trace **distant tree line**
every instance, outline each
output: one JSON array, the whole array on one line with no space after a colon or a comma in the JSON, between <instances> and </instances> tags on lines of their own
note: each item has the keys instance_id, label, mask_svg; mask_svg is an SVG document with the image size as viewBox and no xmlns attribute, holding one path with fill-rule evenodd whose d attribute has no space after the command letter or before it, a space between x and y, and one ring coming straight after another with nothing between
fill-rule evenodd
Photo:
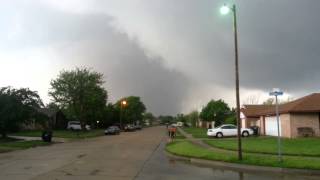
<instances>
[{"instance_id":1,"label":"distant tree line","mask_svg":"<svg viewBox=\"0 0 320 180\"><path fill-rule=\"evenodd\" d=\"M194 110L187 114L178 114L175 116L159 116L159 120L160 119L162 123L169 123L183 122L186 126L190 126L195 127L200 120L210 122L214 121L215 122L215 126L218 126L225 123L232 124L236 124L235 109L229 107L224 101L220 99L221 100L211 100L204 106L200 112L196 110Z\"/></svg>"}]
</instances>

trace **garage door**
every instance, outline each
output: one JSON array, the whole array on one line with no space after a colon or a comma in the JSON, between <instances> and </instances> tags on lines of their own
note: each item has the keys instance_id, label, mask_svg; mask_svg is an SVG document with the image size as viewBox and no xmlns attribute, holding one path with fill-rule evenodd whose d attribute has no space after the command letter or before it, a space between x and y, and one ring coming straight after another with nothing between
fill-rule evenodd
<instances>
[{"instance_id":1,"label":"garage door","mask_svg":"<svg viewBox=\"0 0 320 180\"><path fill-rule=\"evenodd\" d=\"M270 116L272 117L266 117L265 119L265 123L266 135L273 136L277 136L278 134L277 124L277 120L275 116ZM279 117L279 126L281 127L281 120ZM280 137L281 135L281 128L280 129Z\"/></svg>"}]
</instances>

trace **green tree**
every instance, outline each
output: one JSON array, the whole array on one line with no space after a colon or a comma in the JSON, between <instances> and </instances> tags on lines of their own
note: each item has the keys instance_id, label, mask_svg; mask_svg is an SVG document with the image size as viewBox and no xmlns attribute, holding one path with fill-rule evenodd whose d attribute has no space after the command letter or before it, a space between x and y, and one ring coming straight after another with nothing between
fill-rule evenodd
<instances>
[{"instance_id":1,"label":"green tree","mask_svg":"<svg viewBox=\"0 0 320 180\"><path fill-rule=\"evenodd\" d=\"M105 109L104 117L102 121L102 127L107 127L112 125L120 123L119 122L119 113L116 109L114 105L110 103L109 102Z\"/></svg>"},{"instance_id":2,"label":"green tree","mask_svg":"<svg viewBox=\"0 0 320 180\"><path fill-rule=\"evenodd\" d=\"M143 119L144 123L143 121L144 124L147 120L150 124L151 126L152 124L155 119L154 115L150 112L146 112L145 114L144 112Z\"/></svg>"},{"instance_id":3,"label":"green tree","mask_svg":"<svg viewBox=\"0 0 320 180\"><path fill-rule=\"evenodd\" d=\"M181 122L185 125L187 121L187 118L184 114L180 113L182 114L177 114L176 119L177 122Z\"/></svg>"},{"instance_id":4,"label":"green tree","mask_svg":"<svg viewBox=\"0 0 320 180\"><path fill-rule=\"evenodd\" d=\"M200 114L200 118L203 120L208 121L210 122L215 121L215 125L218 126L224 123L225 119L228 115L230 113L230 109L228 105L222 100L214 101L216 100L212 100L208 102L208 103L202 110Z\"/></svg>"},{"instance_id":5,"label":"green tree","mask_svg":"<svg viewBox=\"0 0 320 180\"><path fill-rule=\"evenodd\" d=\"M174 122L175 122L175 118L172 116L168 115L162 116L164 115L161 115L157 118L159 118L162 124L169 123L170 124Z\"/></svg>"},{"instance_id":6,"label":"green tree","mask_svg":"<svg viewBox=\"0 0 320 180\"><path fill-rule=\"evenodd\" d=\"M195 110L191 112L187 115L187 122L193 127L195 127L197 122L199 118L199 112L196 110Z\"/></svg>"},{"instance_id":7,"label":"green tree","mask_svg":"<svg viewBox=\"0 0 320 180\"><path fill-rule=\"evenodd\" d=\"M115 104L115 108L119 115L119 117L121 112L122 119L122 123L124 124L128 123L131 124L137 122L135 121L139 121L141 123L143 119L143 114L146 110L146 108L144 104L141 100L140 97L134 96L130 96L128 97L122 98ZM122 100L123 101L125 101L128 103L125 105L121 105Z\"/></svg>"},{"instance_id":8,"label":"green tree","mask_svg":"<svg viewBox=\"0 0 320 180\"><path fill-rule=\"evenodd\" d=\"M0 89L0 132L3 138L7 137L6 136L8 131L17 129L22 124L26 124L32 120L38 121L43 120L44 116L43 114L39 113L38 109L44 106L37 92L29 90L28 88L15 89L10 87L4 87Z\"/></svg>"},{"instance_id":9,"label":"green tree","mask_svg":"<svg viewBox=\"0 0 320 180\"><path fill-rule=\"evenodd\" d=\"M237 125L236 113L236 109L234 108L233 107L227 116L225 120L225 123L228 124L232 124Z\"/></svg>"},{"instance_id":10,"label":"green tree","mask_svg":"<svg viewBox=\"0 0 320 180\"><path fill-rule=\"evenodd\" d=\"M86 129L84 127L86 123L94 124L97 121L101 121L103 117L105 111L107 99L107 92L103 86L104 82L103 79L103 75L97 72L92 71L86 68L76 68L75 70L67 71L62 71L56 79L52 80L50 84L51 88L48 94L53 98L53 102L57 104L59 108L64 110L69 119L75 119L81 122L82 129Z\"/></svg>"}]
</instances>

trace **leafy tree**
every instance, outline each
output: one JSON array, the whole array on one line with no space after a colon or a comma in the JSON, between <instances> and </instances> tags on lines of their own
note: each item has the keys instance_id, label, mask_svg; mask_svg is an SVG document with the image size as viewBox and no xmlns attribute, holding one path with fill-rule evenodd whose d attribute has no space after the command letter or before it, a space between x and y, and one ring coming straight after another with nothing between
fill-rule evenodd
<instances>
[{"instance_id":1,"label":"leafy tree","mask_svg":"<svg viewBox=\"0 0 320 180\"><path fill-rule=\"evenodd\" d=\"M146 112L148 113L144 113L143 117L143 121L146 122L148 120L151 126L152 124L155 119L154 115L150 112Z\"/></svg>"},{"instance_id":2,"label":"leafy tree","mask_svg":"<svg viewBox=\"0 0 320 180\"><path fill-rule=\"evenodd\" d=\"M187 122L193 127L195 127L197 122L199 118L199 112L196 110L195 110L191 112L187 115Z\"/></svg>"},{"instance_id":3,"label":"leafy tree","mask_svg":"<svg viewBox=\"0 0 320 180\"><path fill-rule=\"evenodd\" d=\"M211 121L215 121L215 125L218 126L224 123L225 118L227 117L230 112L230 109L228 105L222 100L214 101L216 100L211 100L202 110L200 114L200 118L203 120L211 122Z\"/></svg>"},{"instance_id":4,"label":"leafy tree","mask_svg":"<svg viewBox=\"0 0 320 180\"><path fill-rule=\"evenodd\" d=\"M177 122L183 122L181 123L186 124L187 120L187 118L184 114L180 113L182 114L177 114L176 119Z\"/></svg>"},{"instance_id":5,"label":"leafy tree","mask_svg":"<svg viewBox=\"0 0 320 180\"><path fill-rule=\"evenodd\" d=\"M51 102L45 106L47 107L45 108L49 108L48 109L56 111L59 110L59 106L56 104L52 102Z\"/></svg>"},{"instance_id":6,"label":"leafy tree","mask_svg":"<svg viewBox=\"0 0 320 180\"><path fill-rule=\"evenodd\" d=\"M160 119L161 123L165 124L166 123L171 123L175 122L175 118L173 116L167 115L166 116L160 115L158 118Z\"/></svg>"},{"instance_id":7,"label":"leafy tree","mask_svg":"<svg viewBox=\"0 0 320 180\"><path fill-rule=\"evenodd\" d=\"M140 99L140 97L134 96L131 96L120 99L115 105L115 108L119 115L119 117L121 112L122 119L122 123L124 124L129 123L131 124L136 122L137 121L141 122L143 119L143 113L145 112L146 108L144 104ZM125 105L121 105L121 102L125 100L128 103Z\"/></svg>"},{"instance_id":8,"label":"leafy tree","mask_svg":"<svg viewBox=\"0 0 320 180\"><path fill-rule=\"evenodd\" d=\"M103 121L102 119L102 127L107 127L112 125L120 123L119 122L119 112L118 112L113 104L109 103L106 107L105 109Z\"/></svg>"},{"instance_id":9,"label":"leafy tree","mask_svg":"<svg viewBox=\"0 0 320 180\"><path fill-rule=\"evenodd\" d=\"M226 124L231 124L236 125L237 123L236 117L234 113L233 115L228 116L225 121Z\"/></svg>"},{"instance_id":10,"label":"leafy tree","mask_svg":"<svg viewBox=\"0 0 320 180\"><path fill-rule=\"evenodd\" d=\"M107 91L103 87L104 82L102 74L92 71L86 68L81 69L77 68L75 70L67 71L62 71L56 79L52 80L50 84L51 88L48 94L53 98L53 102L57 104L60 108L64 110L69 119L75 119L81 122L82 129L86 129L84 127L87 122L92 124L99 120L100 121L102 120L106 105L107 99Z\"/></svg>"},{"instance_id":11,"label":"leafy tree","mask_svg":"<svg viewBox=\"0 0 320 180\"><path fill-rule=\"evenodd\" d=\"M22 124L26 124L32 120L35 120L38 121L45 117L37 110L44 106L37 92L29 90L28 88L15 89L10 87L4 87L0 89L0 132L3 138L6 137L8 131L16 129Z\"/></svg>"}]
</instances>

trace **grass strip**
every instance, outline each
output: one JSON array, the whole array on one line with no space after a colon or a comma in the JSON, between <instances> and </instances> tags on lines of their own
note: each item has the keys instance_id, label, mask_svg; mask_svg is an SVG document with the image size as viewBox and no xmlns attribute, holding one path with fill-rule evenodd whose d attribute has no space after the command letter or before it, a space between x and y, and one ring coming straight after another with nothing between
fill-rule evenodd
<instances>
[{"instance_id":1,"label":"grass strip","mask_svg":"<svg viewBox=\"0 0 320 180\"><path fill-rule=\"evenodd\" d=\"M82 138L89 138L93 137L102 136L104 135L104 130L102 129L94 129L96 130L84 131L80 131L62 130L54 130L53 133L53 137L64 138L69 138L73 139ZM10 134L11 135L18 136L37 137L41 137L42 133L42 131L40 130L31 130L27 131L22 131Z\"/></svg>"},{"instance_id":2,"label":"grass strip","mask_svg":"<svg viewBox=\"0 0 320 180\"><path fill-rule=\"evenodd\" d=\"M203 148L193 144L188 141L178 141L167 144L166 149L169 152L173 154L188 157L210 160L220 161L227 162L244 164L261 166L282 167L288 168L309 169L313 169L320 170L320 159L318 158L287 156L283 156L283 162L281 163L278 162L277 156L271 155L248 154L246 153L243 154L243 161L238 161L236 152L217 152Z\"/></svg>"},{"instance_id":3,"label":"grass strip","mask_svg":"<svg viewBox=\"0 0 320 180\"><path fill-rule=\"evenodd\" d=\"M298 138L292 139L282 138L282 151L284 155L303 156L320 157L320 138ZM244 152L257 153L268 154L272 154L277 155L277 138L271 137L252 137L248 138L242 138L243 150ZM204 140L204 142L214 147L230 150L237 151L237 138L228 138L226 139L216 139Z\"/></svg>"},{"instance_id":4,"label":"grass strip","mask_svg":"<svg viewBox=\"0 0 320 180\"><path fill-rule=\"evenodd\" d=\"M11 151L16 150L26 149L35 147L40 146L50 145L52 143L49 143L41 141L24 141L12 140L13 141L6 140L2 140L4 139L0 140L0 153L7 152Z\"/></svg>"}]
</instances>

